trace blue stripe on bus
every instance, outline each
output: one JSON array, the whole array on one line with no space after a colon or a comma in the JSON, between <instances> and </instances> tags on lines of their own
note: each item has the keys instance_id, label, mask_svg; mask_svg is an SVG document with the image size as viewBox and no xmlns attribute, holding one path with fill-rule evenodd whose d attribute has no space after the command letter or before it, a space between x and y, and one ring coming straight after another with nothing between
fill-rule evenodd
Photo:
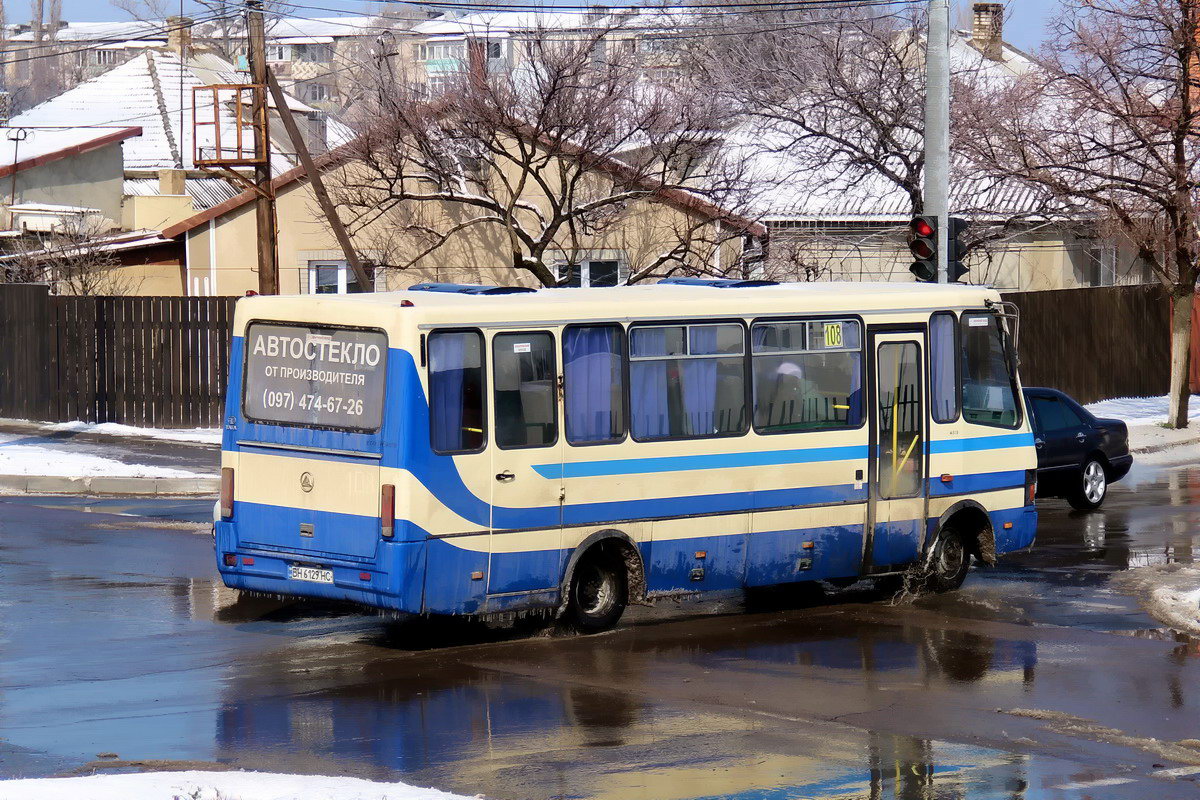
<instances>
[{"instance_id":1,"label":"blue stripe on bus","mask_svg":"<svg viewBox=\"0 0 1200 800\"><path fill-rule=\"evenodd\" d=\"M938 476L931 476L928 480L929 493L930 497L1001 490L1015 488L1025 488L1025 470L1006 471L953 475L950 483L943 483Z\"/></svg>"},{"instance_id":2,"label":"blue stripe on bus","mask_svg":"<svg viewBox=\"0 0 1200 800\"><path fill-rule=\"evenodd\" d=\"M1034 438L1031 432L1020 432L1008 434L956 439L933 440L930 445L930 455L964 452L972 452L986 450L1028 446L1033 448Z\"/></svg>"},{"instance_id":3,"label":"blue stripe on bus","mask_svg":"<svg viewBox=\"0 0 1200 800\"><path fill-rule=\"evenodd\" d=\"M866 445L845 446L747 452L623 459L574 463L534 465L533 469L541 476L549 479L657 473L756 466L768 466L858 459L867 457L869 450Z\"/></svg>"},{"instance_id":4,"label":"blue stripe on bus","mask_svg":"<svg viewBox=\"0 0 1200 800\"><path fill-rule=\"evenodd\" d=\"M859 459L868 457L869 449L868 445L849 445L845 446L766 451L624 459L572 463L535 465L533 469L541 476L549 479L643 474L756 466L771 466ZM950 440L934 440L930 446L930 454L968 452L1033 445L1032 433L1011 434Z\"/></svg>"}]
</instances>

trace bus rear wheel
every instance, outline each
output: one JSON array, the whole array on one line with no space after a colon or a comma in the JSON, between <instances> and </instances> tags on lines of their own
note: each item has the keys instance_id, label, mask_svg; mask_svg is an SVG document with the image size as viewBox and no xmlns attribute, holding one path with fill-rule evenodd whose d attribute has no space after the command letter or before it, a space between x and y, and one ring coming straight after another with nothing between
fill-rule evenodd
<instances>
[{"instance_id":1,"label":"bus rear wheel","mask_svg":"<svg viewBox=\"0 0 1200 800\"><path fill-rule=\"evenodd\" d=\"M570 622L579 630L590 633L608 630L617 624L627 605L628 589L624 565L619 559L609 558L602 552L587 555L577 566L571 580L567 615Z\"/></svg>"}]
</instances>

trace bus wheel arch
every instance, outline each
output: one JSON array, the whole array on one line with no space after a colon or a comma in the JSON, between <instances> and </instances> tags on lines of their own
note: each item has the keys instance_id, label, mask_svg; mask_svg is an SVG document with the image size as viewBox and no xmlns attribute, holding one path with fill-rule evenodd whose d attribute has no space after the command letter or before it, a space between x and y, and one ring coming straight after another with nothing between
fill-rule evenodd
<instances>
[{"instance_id":1,"label":"bus wheel arch","mask_svg":"<svg viewBox=\"0 0 1200 800\"><path fill-rule=\"evenodd\" d=\"M617 530L606 530L593 533L575 547L567 564L560 589L561 600L559 613L581 629L595 631L614 626L629 602L642 602L646 594L645 570L640 551L629 535ZM585 584L594 585L598 580L606 593L616 593L615 601L606 607L588 610L580 595L586 588Z\"/></svg>"},{"instance_id":2,"label":"bus wheel arch","mask_svg":"<svg viewBox=\"0 0 1200 800\"><path fill-rule=\"evenodd\" d=\"M955 529L962 537L969 554L982 563L992 567L996 562L996 549L994 532L989 514L983 506L974 500L961 500L950 507L939 518L935 531L935 536L926 544L927 554L944 528Z\"/></svg>"}]
</instances>

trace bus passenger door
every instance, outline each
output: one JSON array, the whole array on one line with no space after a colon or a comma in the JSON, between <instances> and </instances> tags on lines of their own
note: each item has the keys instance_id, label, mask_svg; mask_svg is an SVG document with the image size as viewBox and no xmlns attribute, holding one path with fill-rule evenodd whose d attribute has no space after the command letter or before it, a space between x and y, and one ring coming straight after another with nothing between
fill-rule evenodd
<instances>
[{"instance_id":1,"label":"bus passenger door","mask_svg":"<svg viewBox=\"0 0 1200 800\"><path fill-rule=\"evenodd\" d=\"M871 456L869 466L870 491L868 533L864 555L864 573L892 571L917 559L925 525L927 492L926 465L927 442L923 365L924 335L921 329L899 330L871 331L870 346L872 355L870 409Z\"/></svg>"},{"instance_id":2,"label":"bus passenger door","mask_svg":"<svg viewBox=\"0 0 1200 800\"><path fill-rule=\"evenodd\" d=\"M500 610L511 606L495 596L557 589L562 564L561 527L563 484L561 467L563 438L560 433L557 350L554 332L542 331L498 332L491 336L491 407L493 436L490 445L493 478L491 500L492 508L491 551L487 588L490 609Z\"/></svg>"}]
</instances>

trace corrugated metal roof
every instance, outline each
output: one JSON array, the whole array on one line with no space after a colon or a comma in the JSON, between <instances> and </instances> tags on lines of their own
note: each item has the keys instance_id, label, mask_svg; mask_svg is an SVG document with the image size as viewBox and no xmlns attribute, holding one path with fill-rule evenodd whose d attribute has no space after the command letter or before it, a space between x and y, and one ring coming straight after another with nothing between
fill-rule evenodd
<instances>
[{"instance_id":1,"label":"corrugated metal roof","mask_svg":"<svg viewBox=\"0 0 1200 800\"><path fill-rule=\"evenodd\" d=\"M145 51L127 62L83 83L16 116L8 123L12 127L72 128L76 129L134 125L142 127L143 135L126 142L124 149L126 171L153 170L177 167L194 169L193 88L217 83L242 82L243 77L234 66L212 54L199 54L185 64L173 52ZM284 144L282 126L274 125L273 137L278 143L272 161L272 169L277 174L289 170L294 164L282 153L291 151L290 143ZM329 144L334 147L346 138L347 132L342 124L328 120ZM211 148L215 140L213 127L200 127L200 146ZM307 113L314 109L289 96L289 108ZM222 139L226 143L235 139L232 125L223 124Z\"/></svg>"},{"instance_id":2,"label":"corrugated metal roof","mask_svg":"<svg viewBox=\"0 0 1200 800\"><path fill-rule=\"evenodd\" d=\"M189 178L185 182L185 191L192 198L194 208L198 211L210 208L239 194L240 190L221 178ZM128 196L158 196L160 192L157 178L127 178L124 182L124 194Z\"/></svg>"}]
</instances>

